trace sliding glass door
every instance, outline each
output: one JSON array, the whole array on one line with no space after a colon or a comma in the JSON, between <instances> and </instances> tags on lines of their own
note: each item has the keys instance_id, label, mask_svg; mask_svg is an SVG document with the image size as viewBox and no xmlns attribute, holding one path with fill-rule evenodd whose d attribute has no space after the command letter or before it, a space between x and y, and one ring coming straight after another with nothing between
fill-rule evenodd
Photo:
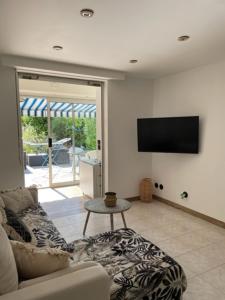
<instances>
[{"instance_id":1,"label":"sliding glass door","mask_svg":"<svg viewBox=\"0 0 225 300\"><path fill-rule=\"evenodd\" d=\"M81 179L80 165L84 166L84 162L90 166L98 165L102 166L102 160L101 137L102 132L101 121L101 84L82 81L77 81L66 79L55 79L31 75L27 75L21 74L19 79L20 99L20 110L22 133L24 164L24 169L25 185L28 186L34 184L41 188L44 187L52 187L79 184ZM86 181L86 176L83 182Z\"/></svg>"}]
</instances>

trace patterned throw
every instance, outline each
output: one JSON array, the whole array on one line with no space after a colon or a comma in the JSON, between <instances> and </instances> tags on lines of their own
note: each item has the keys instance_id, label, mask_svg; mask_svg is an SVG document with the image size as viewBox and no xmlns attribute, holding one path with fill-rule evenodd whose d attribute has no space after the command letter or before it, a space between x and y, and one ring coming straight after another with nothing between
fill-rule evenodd
<instances>
[{"instance_id":1,"label":"patterned throw","mask_svg":"<svg viewBox=\"0 0 225 300\"><path fill-rule=\"evenodd\" d=\"M37 209L31 208L24 211L19 215L23 221L32 232L35 237L37 246L41 247L46 246L63 249L73 253L74 262L87 261L95 261L101 264L112 278L111 295L111 300L181 300L183 292L186 290L187 284L186 277L180 265L173 259L167 255L155 245L130 229L122 229L106 232L89 238L77 240L69 244L64 239L44 211L40 205Z\"/></svg>"},{"instance_id":2,"label":"patterned throw","mask_svg":"<svg viewBox=\"0 0 225 300\"><path fill-rule=\"evenodd\" d=\"M7 218L7 225L10 226L14 229L15 232L21 237L23 241L27 242L31 242L32 237L29 231L29 230L16 213L11 210L7 208L5 208L5 210ZM9 227L8 228L8 237L12 237L13 231L9 232ZM18 241L18 238L17 239Z\"/></svg>"},{"instance_id":3,"label":"patterned throw","mask_svg":"<svg viewBox=\"0 0 225 300\"><path fill-rule=\"evenodd\" d=\"M65 240L61 235L53 223L48 217L46 213L40 205L36 208L29 208L21 212L19 215L23 222L28 227L30 232L32 236L32 243L38 247L44 247L59 248L65 251L72 252L74 251L74 247L73 243L68 244Z\"/></svg>"},{"instance_id":4,"label":"patterned throw","mask_svg":"<svg viewBox=\"0 0 225 300\"><path fill-rule=\"evenodd\" d=\"M86 239L78 240L74 242L75 247L74 258L75 261L84 261L93 260L101 264L106 270L113 280L111 290L111 300L123 300L127 299L132 300L146 299L153 300L180 300L183 293L186 289L187 284L185 275L180 265L156 246L131 229L119 229L94 236Z\"/></svg>"}]
</instances>

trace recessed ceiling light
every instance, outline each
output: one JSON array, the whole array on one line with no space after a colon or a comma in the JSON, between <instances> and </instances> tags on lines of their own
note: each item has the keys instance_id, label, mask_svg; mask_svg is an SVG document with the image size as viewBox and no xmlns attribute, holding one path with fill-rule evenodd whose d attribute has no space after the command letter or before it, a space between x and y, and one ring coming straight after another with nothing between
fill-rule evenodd
<instances>
[{"instance_id":1,"label":"recessed ceiling light","mask_svg":"<svg viewBox=\"0 0 225 300\"><path fill-rule=\"evenodd\" d=\"M57 51L63 50L63 47L59 45L54 45L52 48Z\"/></svg>"},{"instance_id":2,"label":"recessed ceiling light","mask_svg":"<svg viewBox=\"0 0 225 300\"><path fill-rule=\"evenodd\" d=\"M189 35L182 35L184 36L180 36L176 39L178 39L178 41L185 41L191 38L190 37Z\"/></svg>"},{"instance_id":3,"label":"recessed ceiling light","mask_svg":"<svg viewBox=\"0 0 225 300\"><path fill-rule=\"evenodd\" d=\"M137 59L132 59L128 62L135 64L133 63L136 63L139 61Z\"/></svg>"},{"instance_id":4,"label":"recessed ceiling light","mask_svg":"<svg viewBox=\"0 0 225 300\"><path fill-rule=\"evenodd\" d=\"M93 16L94 15L94 11L92 9L85 8L84 10L83 8L80 12L81 16L87 18L89 18Z\"/></svg>"}]
</instances>

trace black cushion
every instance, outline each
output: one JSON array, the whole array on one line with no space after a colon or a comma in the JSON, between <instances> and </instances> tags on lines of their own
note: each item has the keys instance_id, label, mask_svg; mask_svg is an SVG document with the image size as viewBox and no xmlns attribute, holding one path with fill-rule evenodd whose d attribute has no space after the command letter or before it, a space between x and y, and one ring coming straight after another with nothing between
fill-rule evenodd
<instances>
[{"instance_id":1,"label":"black cushion","mask_svg":"<svg viewBox=\"0 0 225 300\"><path fill-rule=\"evenodd\" d=\"M7 208L5 208L5 210L7 218L7 224L14 228L17 233L22 237L25 242L31 242L31 240L32 238L30 233L26 226L20 218L20 217L16 215L13 211Z\"/></svg>"}]
</instances>

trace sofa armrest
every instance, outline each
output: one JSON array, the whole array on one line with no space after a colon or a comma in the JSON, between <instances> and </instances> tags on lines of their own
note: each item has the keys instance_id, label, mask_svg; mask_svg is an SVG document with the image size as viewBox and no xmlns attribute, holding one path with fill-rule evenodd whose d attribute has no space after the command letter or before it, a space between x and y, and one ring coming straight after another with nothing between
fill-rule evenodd
<instances>
[{"instance_id":1,"label":"sofa armrest","mask_svg":"<svg viewBox=\"0 0 225 300\"><path fill-rule=\"evenodd\" d=\"M23 281L19 284L19 289L24 288L49 280L59 277L63 276L69 273L76 272L82 269L86 269L94 266L98 266L99 264L93 261L86 261L88 262L71 263L69 267L62 269L59 270L52 273L31 279Z\"/></svg>"},{"instance_id":2,"label":"sofa armrest","mask_svg":"<svg viewBox=\"0 0 225 300\"><path fill-rule=\"evenodd\" d=\"M110 300L110 279L104 268L100 265L95 263L91 266L86 268L79 268L79 270L72 272L35 284L25 287L14 292L10 293L0 296L0 300L15 300L13 299L22 300L59 300L63 299L70 300Z\"/></svg>"}]
</instances>

